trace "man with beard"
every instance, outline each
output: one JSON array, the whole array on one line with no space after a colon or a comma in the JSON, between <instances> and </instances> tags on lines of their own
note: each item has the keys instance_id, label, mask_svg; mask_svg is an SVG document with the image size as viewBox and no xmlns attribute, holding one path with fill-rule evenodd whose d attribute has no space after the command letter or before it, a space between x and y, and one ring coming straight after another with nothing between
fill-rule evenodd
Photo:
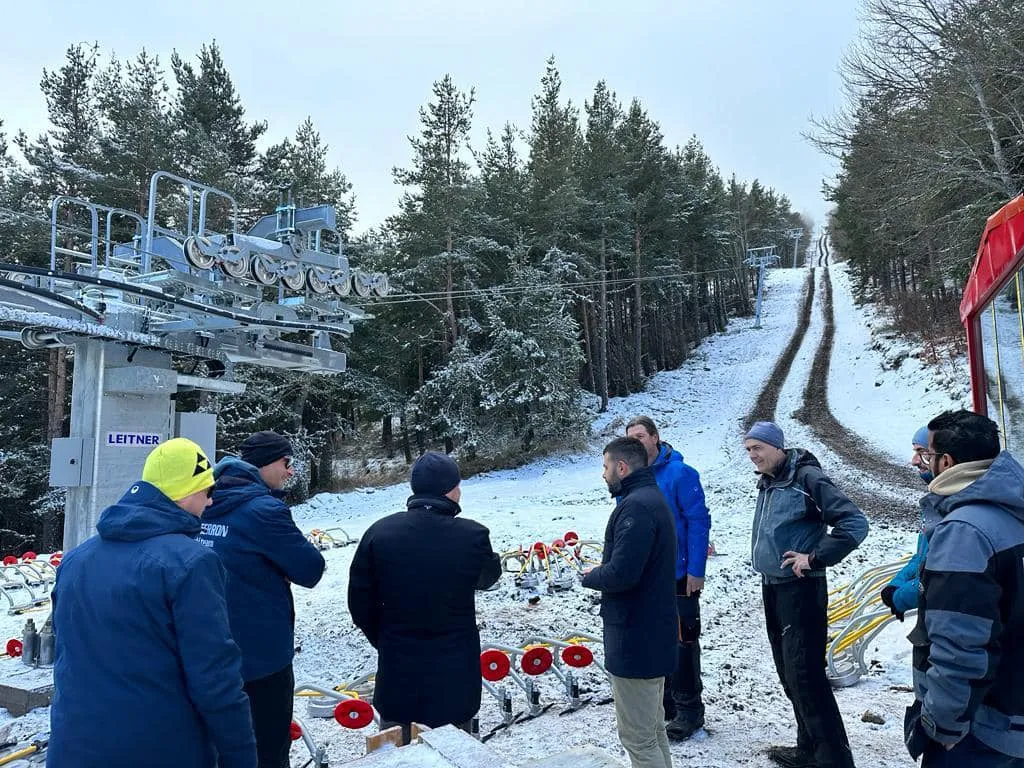
<instances>
[{"instance_id":1,"label":"man with beard","mask_svg":"<svg viewBox=\"0 0 1024 768\"><path fill-rule=\"evenodd\" d=\"M602 564L584 573L581 585L602 592L601 611L604 627L605 664L612 680L617 728L621 744L630 757L632 768L672 768L664 721L663 699L665 676L675 671L677 659L677 615L675 593L676 535L672 515L647 463L647 450L634 438L617 438L604 447L603 476L611 495L619 500L606 526Z\"/></svg>"},{"instance_id":2,"label":"man with beard","mask_svg":"<svg viewBox=\"0 0 1024 768\"><path fill-rule=\"evenodd\" d=\"M929 542L923 570L916 626L909 637L913 645L915 704L908 710L904 728L910 756L922 758L922 768L1021 768L1024 764L1024 468L1007 451L1001 451L997 424L985 416L964 410L944 413L928 423L928 449L921 456L934 476L923 504L940 519L928 533Z\"/></svg>"}]
</instances>

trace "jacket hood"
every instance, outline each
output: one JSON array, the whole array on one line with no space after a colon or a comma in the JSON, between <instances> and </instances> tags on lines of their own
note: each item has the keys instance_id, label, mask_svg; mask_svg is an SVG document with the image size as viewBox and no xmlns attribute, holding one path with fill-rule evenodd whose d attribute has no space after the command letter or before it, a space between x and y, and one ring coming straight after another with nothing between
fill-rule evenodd
<instances>
[{"instance_id":1,"label":"jacket hood","mask_svg":"<svg viewBox=\"0 0 1024 768\"><path fill-rule=\"evenodd\" d=\"M201 530L200 519L182 509L153 485L140 480L131 486L117 503L107 508L101 515L96 527L101 539L113 541L139 541L166 534L181 533L194 538Z\"/></svg>"},{"instance_id":2,"label":"jacket hood","mask_svg":"<svg viewBox=\"0 0 1024 768\"><path fill-rule=\"evenodd\" d=\"M213 498L213 503L204 514L204 519L216 519L234 510L241 505L257 497L269 494L279 498L283 497L285 493L272 491L263 480L257 467L233 457L227 457L218 462L214 469L214 475L216 482Z\"/></svg>"},{"instance_id":3,"label":"jacket hood","mask_svg":"<svg viewBox=\"0 0 1024 768\"><path fill-rule=\"evenodd\" d=\"M960 507L972 504L984 504L997 506L1024 522L1024 468L1007 452L1003 450L992 463L988 471L962 490L939 501L937 506L943 517Z\"/></svg>"},{"instance_id":4,"label":"jacket hood","mask_svg":"<svg viewBox=\"0 0 1024 768\"><path fill-rule=\"evenodd\" d=\"M654 470L672 463L683 463L684 459L681 453L666 442L661 442L659 448L659 453L652 464L648 465Z\"/></svg>"},{"instance_id":5,"label":"jacket hood","mask_svg":"<svg viewBox=\"0 0 1024 768\"><path fill-rule=\"evenodd\" d=\"M820 463L813 453L805 449L800 448L786 449L787 456L775 476L765 475L760 475L757 487L761 488L769 485L778 486L787 485L792 482L797 470L804 466L811 466L821 469Z\"/></svg>"}]
</instances>

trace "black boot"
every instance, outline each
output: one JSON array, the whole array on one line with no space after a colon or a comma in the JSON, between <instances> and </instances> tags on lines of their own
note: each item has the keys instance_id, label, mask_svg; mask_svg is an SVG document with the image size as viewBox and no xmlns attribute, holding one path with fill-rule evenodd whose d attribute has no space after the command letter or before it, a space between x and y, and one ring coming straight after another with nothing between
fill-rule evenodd
<instances>
[{"instance_id":1,"label":"black boot","mask_svg":"<svg viewBox=\"0 0 1024 768\"><path fill-rule=\"evenodd\" d=\"M812 753L798 747L786 746L773 746L768 748L766 753L769 759L776 763L784 768L816 768Z\"/></svg>"},{"instance_id":2,"label":"black boot","mask_svg":"<svg viewBox=\"0 0 1024 768\"><path fill-rule=\"evenodd\" d=\"M680 710L672 721L667 724L666 729L666 735L670 740L681 741L688 739L698 730L704 726L704 718L702 714L698 714L690 713Z\"/></svg>"}]
</instances>

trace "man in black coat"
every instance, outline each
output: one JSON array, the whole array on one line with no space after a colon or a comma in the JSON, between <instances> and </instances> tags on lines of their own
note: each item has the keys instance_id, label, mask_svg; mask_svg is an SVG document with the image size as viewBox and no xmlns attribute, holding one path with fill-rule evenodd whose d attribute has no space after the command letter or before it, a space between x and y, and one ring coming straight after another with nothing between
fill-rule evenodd
<instances>
[{"instance_id":1,"label":"man in black coat","mask_svg":"<svg viewBox=\"0 0 1024 768\"><path fill-rule=\"evenodd\" d=\"M491 587L501 575L500 559L492 550L487 527L460 516L461 478L457 464L443 453L427 452L414 463L410 479L413 495L407 500L407 509L376 521L361 538L351 566L348 597L352 619L379 653L373 703L381 718L381 729L402 724L405 743L409 741L411 722L433 727L452 723L467 730L481 702L480 641L476 622L474 590Z\"/></svg>"},{"instance_id":2,"label":"man in black coat","mask_svg":"<svg viewBox=\"0 0 1024 768\"><path fill-rule=\"evenodd\" d=\"M632 768L672 768L664 721L663 694L665 676L676 670L678 630L675 590L676 535L673 517L647 463L647 451L636 438L617 438L604 448L604 478L612 495L620 499L606 527L602 564L583 574L582 586L602 592L601 614L604 622L605 666L611 675L619 739L630 757Z\"/></svg>"}]
</instances>

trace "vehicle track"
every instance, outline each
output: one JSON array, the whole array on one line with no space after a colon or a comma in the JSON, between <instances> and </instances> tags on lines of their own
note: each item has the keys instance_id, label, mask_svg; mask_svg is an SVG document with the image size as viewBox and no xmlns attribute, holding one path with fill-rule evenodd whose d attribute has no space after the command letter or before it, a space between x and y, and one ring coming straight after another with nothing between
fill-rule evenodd
<instances>
[{"instance_id":1,"label":"vehicle track","mask_svg":"<svg viewBox=\"0 0 1024 768\"><path fill-rule=\"evenodd\" d=\"M787 345L778 359L766 383L759 394L755 404L744 419L743 428L745 433L756 421L763 420L774 421L779 397L796 356L802 344L810 323L814 300L815 288L814 277L816 272L812 266L805 282L803 298L798 323Z\"/></svg>"}]
</instances>

